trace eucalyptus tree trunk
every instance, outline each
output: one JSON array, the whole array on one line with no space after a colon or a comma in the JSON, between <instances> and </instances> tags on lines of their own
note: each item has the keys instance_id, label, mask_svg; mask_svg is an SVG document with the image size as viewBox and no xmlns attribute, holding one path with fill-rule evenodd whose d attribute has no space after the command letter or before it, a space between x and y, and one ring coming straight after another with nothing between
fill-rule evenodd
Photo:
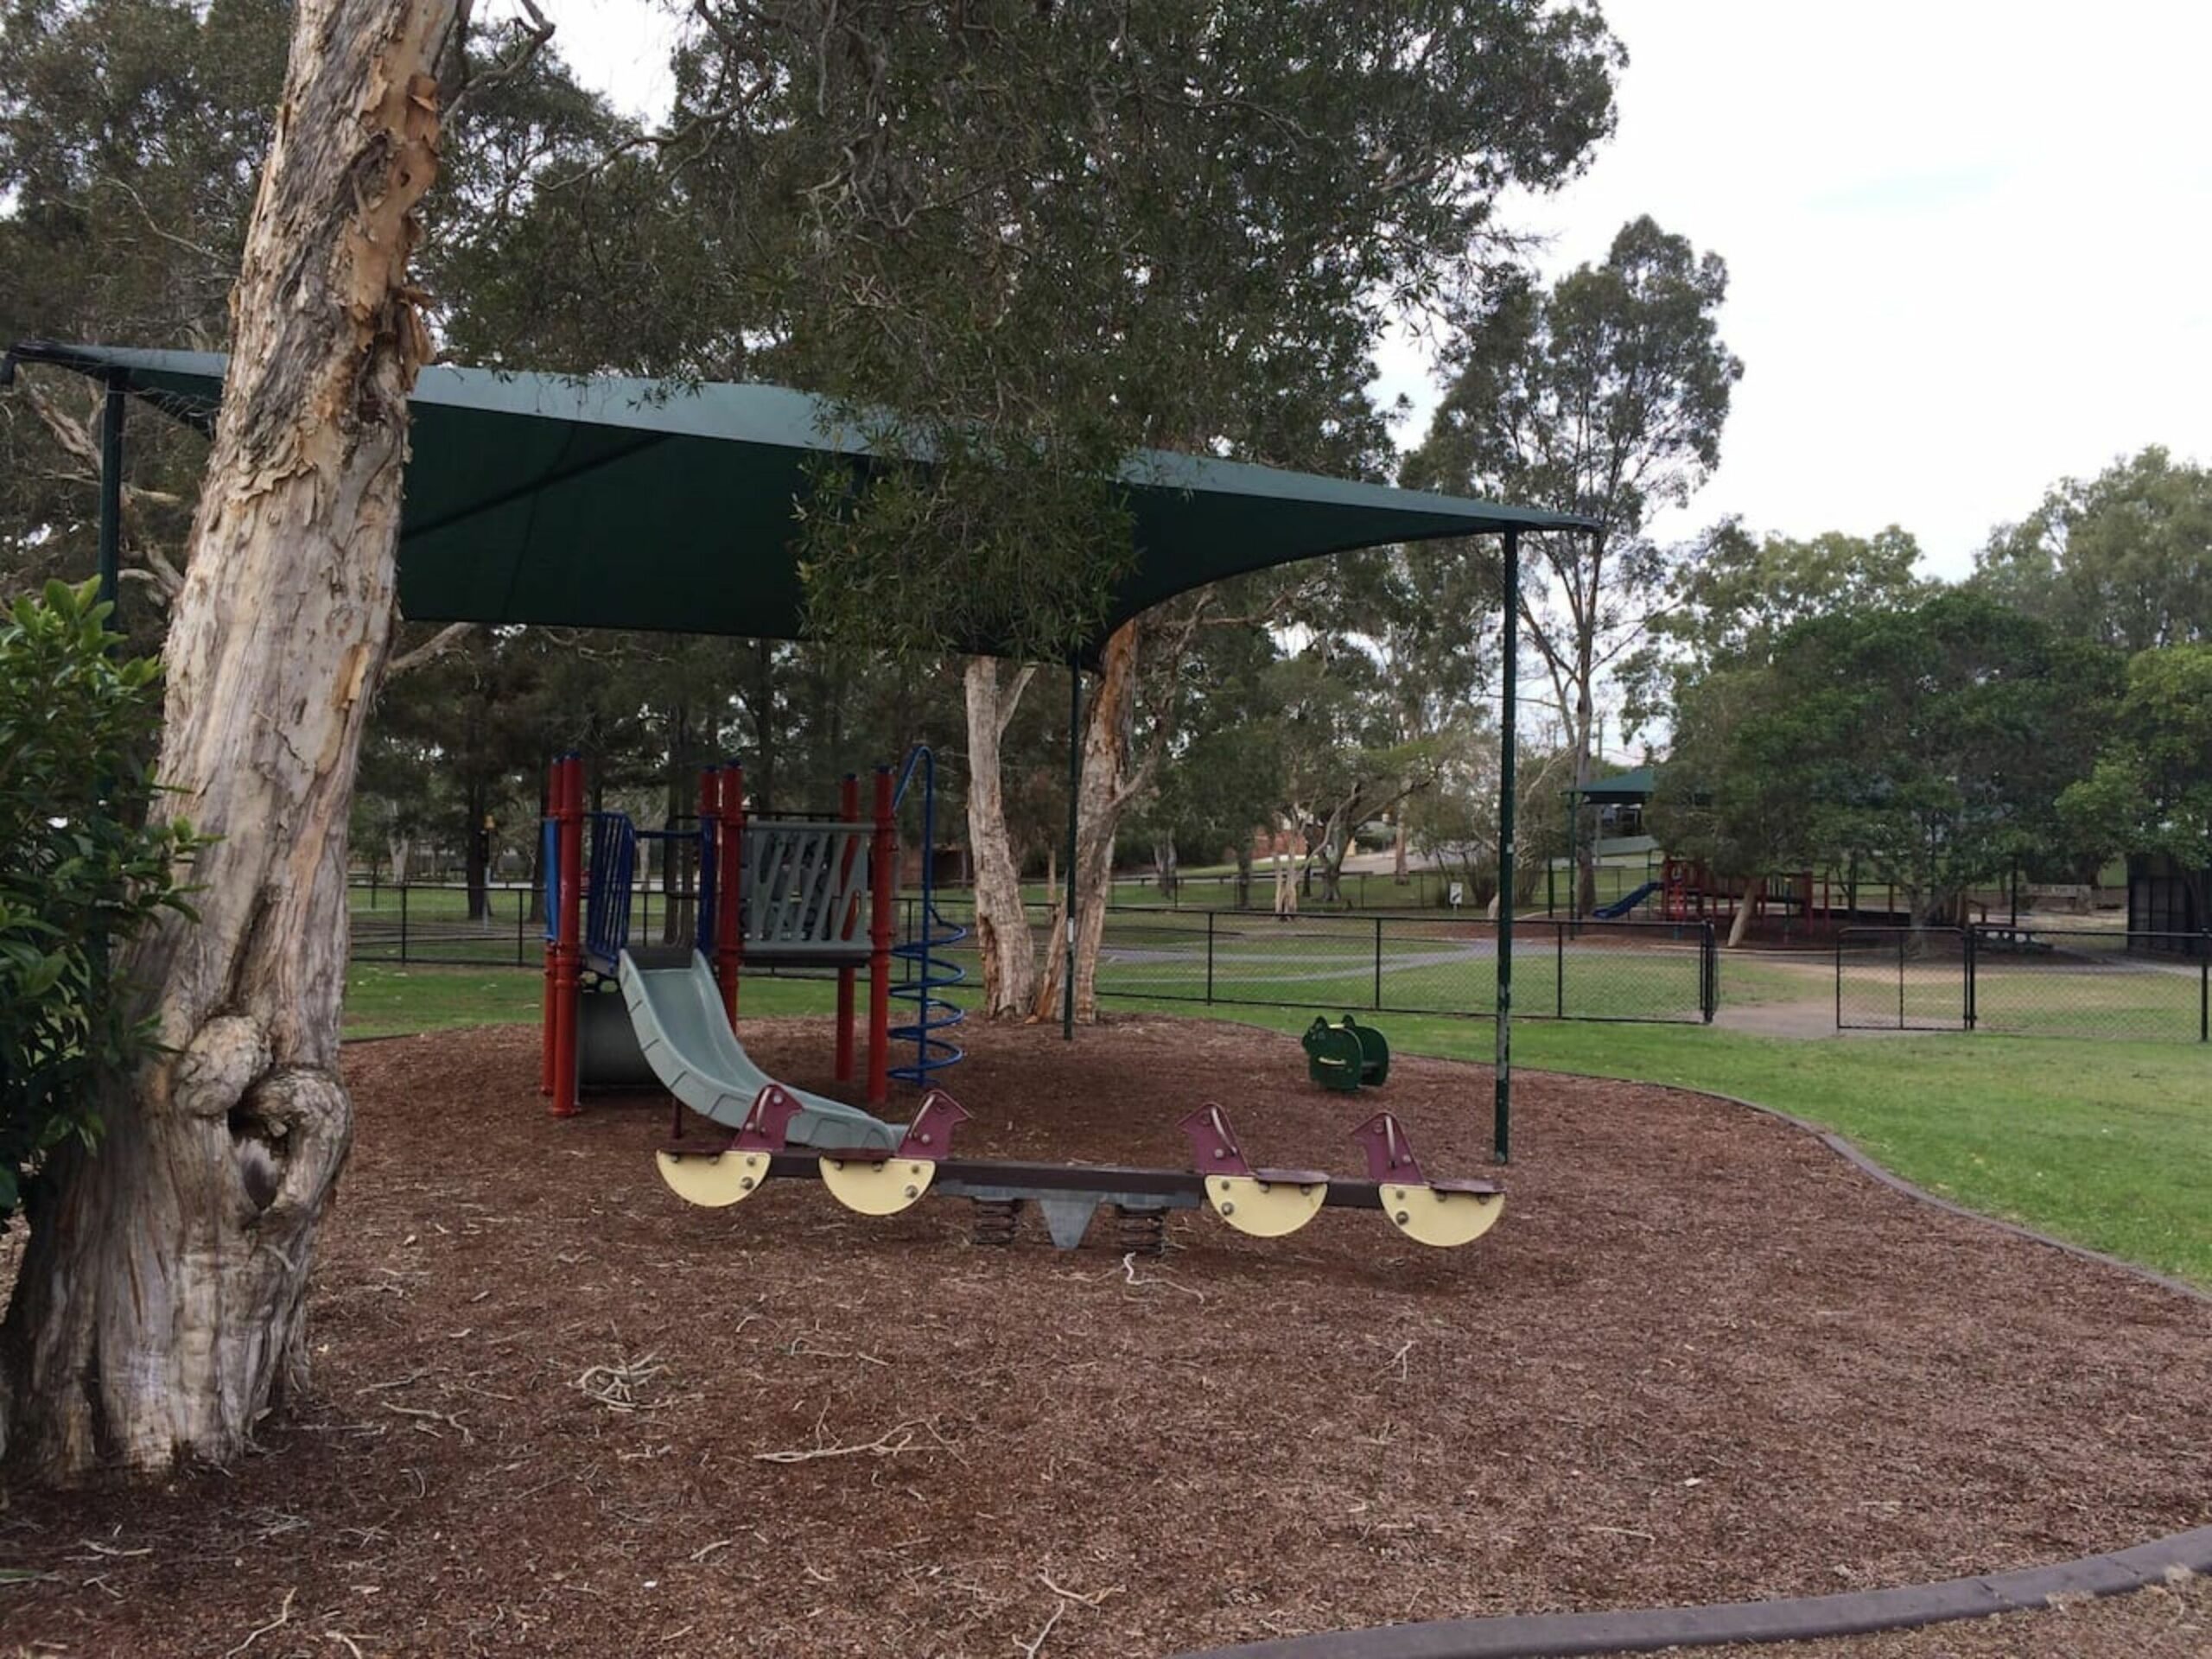
<instances>
[{"instance_id":1,"label":"eucalyptus tree trunk","mask_svg":"<svg viewBox=\"0 0 2212 1659\"><path fill-rule=\"evenodd\" d=\"M963 674L968 730L967 820L973 862L976 938L982 974L983 1018L1026 1018L1036 995L1036 957L1004 808L1001 747L1004 733L1034 671L1024 667L1010 685L1001 688L997 661L981 657L969 659Z\"/></svg>"},{"instance_id":2,"label":"eucalyptus tree trunk","mask_svg":"<svg viewBox=\"0 0 2212 1659\"><path fill-rule=\"evenodd\" d=\"M1120 819L1142 785L1131 771L1131 734L1135 711L1140 623L1132 621L1117 629L1106 641L1084 729L1077 796L1078 816L1075 876L1078 910L1074 976L1076 1019L1087 1024L1097 1020L1096 969L1111 892L1113 855ZM1046 961L1033 1006L1035 1019L1058 1020L1064 1007L1063 976L1067 969L1066 896L1062 892L1055 903Z\"/></svg>"},{"instance_id":3,"label":"eucalyptus tree trunk","mask_svg":"<svg viewBox=\"0 0 2212 1659\"><path fill-rule=\"evenodd\" d=\"M224 1461L240 1454L262 1416L306 1382L303 1297L315 1232L350 1147L353 1110L336 1065L347 931L345 884L347 818L361 730L390 647L409 389L428 348L405 268L419 232L412 211L436 174L436 64L456 21L453 0L301 0L282 105L234 290L231 373L194 524L188 574L171 613L161 777L211 842L193 861L198 924L173 919L143 936L123 966L143 991L167 1052L104 1094L100 1150L56 1158L29 1194L30 1236L1 1338L9 1457L34 1477L65 1480L104 1465L158 1472L188 1458Z\"/></svg>"}]
</instances>

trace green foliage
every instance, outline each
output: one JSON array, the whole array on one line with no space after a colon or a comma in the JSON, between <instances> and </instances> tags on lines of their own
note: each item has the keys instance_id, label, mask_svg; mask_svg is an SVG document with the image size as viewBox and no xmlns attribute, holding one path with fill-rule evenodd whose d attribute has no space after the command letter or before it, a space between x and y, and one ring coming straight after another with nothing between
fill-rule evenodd
<instances>
[{"instance_id":1,"label":"green foliage","mask_svg":"<svg viewBox=\"0 0 2212 1659\"><path fill-rule=\"evenodd\" d=\"M1295 464L1376 465L1387 446L1363 389L1392 302L1433 301L1459 284L1492 245L1495 202L1510 184L1542 188L1572 174L1608 125L1617 49L1593 7L1535 0L1427 0L1382 9L1310 0L1143 0L1111 10L995 0L955 8L808 0L778 8L702 0L707 33L681 67L673 167L731 268L756 274L755 305L721 333L753 338L779 377L825 393L890 456L939 464L926 485L894 465L873 470L810 523L809 592L819 626L876 647L957 647L981 607L1015 620L1023 652L1051 659L1087 629L1127 532L1105 480L1142 448L1207 448Z\"/></svg>"},{"instance_id":2,"label":"green foliage","mask_svg":"<svg viewBox=\"0 0 2212 1659\"><path fill-rule=\"evenodd\" d=\"M1894 608L1920 597L1927 588L1913 573L1921 552L1914 537L1894 524L1867 538L1832 531L1802 540L1772 534L1756 538L1732 518L1713 528L1699 555L1677 571L1666 609L1652 621L1648 643L1624 662L1623 677L1630 692L1625 724L1631 734L1647 721L1689 707L1697 684L1708 675L1766 664L1787 630L1815 617L1838 612Z\"/></svg>"},{"instance_id":3,"label":"green foliage","mask_svg":"<svg viewBox=\"0 0 2212 1659\"><path fill-rule=\"evenodd\" d=\"M1574 784L1588 779L1599 691L1667 604L1670 585L1697 550L1661 547L1643 532L1654 509L1685 503L1718 464L1720 435L1743 366L1719 337L1718 321L1728 281L1724 261L1642 217L1622 227L1602 264L1580 266L1545 291L1525 272L1510 272L1465 326L1454 378L1421 449L1406 462L1406 482L1583 513L1599 525L1593 534L1532 536L1525 544L1521 607L1566 729Z\"/></svg>"},{"instance_id":4,"label":"green foliage","mask_svg":"<svg viewBox=\"0 0 2212 1659\"><path fill-rule=\"evenodd\" d=\"M109 966L118 947L163 909L189 914L175 881L175 862L197 843L184 823L147 819L156 796L145 765L156 712L157 663L109 656L105 607L90 585L75 589L54 582L41 598L18 600L0 625L0 1223L17 1208L22 1182L53 1149L73 1138L91 1144L100 1131L90 1094L96 1077L127 1065L146 1051L151 1030Z\"/></svg>"},{"instance_id":5,"label":"green foliage","mask_svg":"<svg viewBox=\"0 0 2212 1659\"><path fill-rule=\"evenodd\" d=\"M2087 481L2063 480L2027 519L1998 531L1977 561L1976 585L2068 634L2133 652L2212 638L2212 469L2173 461L2165 449L2153 446Z\"/></svg>"},{"instance_id":6,"label":"green foliage","mask_svg":"<svg viewBox=\"0 0 2212 1659\"><path fill-rule=\"evenodd\" d=\"M1656 804L1658 827L1671 846L1708 852L1726 868L1852 865L1911 894L1917 916L1932 917L1968 885L2001 876L2014 861L2061 860L2078 848L2054 805L2063 791L2088 770L2119 684L2112 653L2056 638L2045 626L1976 594L1950 589L1906 609L1831 613L1801 625L1783 636L1769 664L1713 675L1686 712L1688 734Z\"/></svg>"},{"instance_id":7,"label":"green foliage","mask_svg":"<svg viewBox=\"0 0 2212 1659\"><path fill-rule=\"evenodd\" d=\"M1647 215L1622 227L1601 264L1578 266L1545 292L1525 270L1505 275L1467 326L1457 353L1457 375L1408 473L1418 480L1501 493L1506 499L1591 516L1603 526L1597 539L1656 576L1656 550L1632 545L1654 508L1683 504L1718 464L1719 436L1742 367L1718 336L1718 314L1727 290L1726 266L1717 254L1699 255L1687 238L1666 232Z\"/></svg>"},{"instance_id":8,"label":"green foliage","mask_svg":"<svg viewBox=\"0 0 2212 1659\"><path fill-rule=\"evenodd\" d=\"M2212 644L2193 644L2139 652L2127 664L2126 684L2092 775L2066 789L2057 803L2063 818L2079 842L2099 853L2163 855L2173 860L2196 897L2196 914L2207 915L2207 881L2212 878Z\"/></svg>"},{"instance_id":9,"label":"green foliage","mask_svg":"<svg viewBox=\"0 0 2212 1659\"><path fill-rule=\"evenodd\" d=\"M280 92L291 8L277 0L15 0L0 10L0 340L35 337L209 349L222 344L247 213ZM95 569L98 391L73 376L47 372L0 409L0 599L37 591L49 575L79 580ZM134 420L126 449L126 554L149 543L175 552L185 538L206 442L173 421ZM124 606L135 647L156 642L145 605ZM73 443L57 442L54 425L73 432Z\"/></svg>"}]
</instances>

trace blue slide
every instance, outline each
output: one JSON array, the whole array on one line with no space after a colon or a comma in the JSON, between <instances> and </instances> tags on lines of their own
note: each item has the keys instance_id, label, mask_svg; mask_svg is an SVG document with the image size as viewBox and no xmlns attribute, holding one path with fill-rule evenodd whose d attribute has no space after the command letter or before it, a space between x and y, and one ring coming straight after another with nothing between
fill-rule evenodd
<instances>
[{"instance_id":1,"label":"blue slide","mask_svg":"<svg viewBox=\"0 0 2212 1659\"><path fill-rule=\"evenodd\" d=\"M1592 915L1601 919L1619 919L1624 918L1659 889L1661 883L1655 881L1647 883L1633 892L1611 904L1595 907Z\"/></svg>"}]
</instances>

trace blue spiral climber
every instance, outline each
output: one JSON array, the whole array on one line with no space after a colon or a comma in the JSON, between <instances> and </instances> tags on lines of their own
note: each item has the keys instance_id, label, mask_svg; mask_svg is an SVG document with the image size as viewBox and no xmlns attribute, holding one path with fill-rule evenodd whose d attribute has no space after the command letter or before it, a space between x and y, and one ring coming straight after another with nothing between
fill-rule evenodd
<instances>
[{"instance_id":1,"label":"blue spiral climber","mask_svg":"<svg viewBox=\"0 0 2212 1659\"><path fill-rule=\"evenodd\" d=\"M939 1033L962 1023L965 1011L937 994L964 981L964 970L935 952L966 939L968 929L946 922L934 909L934 758L927 745L916 745L905 760L894 798L894 811L919 768L923 785L920 892L911 938L893 948L893 956L903 963L902 982L890 990L890 997L914 1005L914 1019L890 1029L891 1040L914 1044L914 1058L910 1064L888 1068L891 1077L926 1088L932 1074L963 1059L964 1051Z\"/></svg>"}]
</instances>

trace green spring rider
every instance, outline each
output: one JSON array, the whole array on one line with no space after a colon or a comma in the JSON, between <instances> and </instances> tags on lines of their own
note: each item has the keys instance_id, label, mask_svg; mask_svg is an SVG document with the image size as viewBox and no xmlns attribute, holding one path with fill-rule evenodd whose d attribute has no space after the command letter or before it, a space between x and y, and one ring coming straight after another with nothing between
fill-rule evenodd
<instances>
[{"instance_id":1,"label":"green spring rider","mask_svg":"<svg viewBox=\"0 0 2212 1659\"><path fill-rule=\"evenodd\" d=\"M1373 1027L1358 1026L1348 1013L1338 1025L1331 1025L1325 1017L1318 1017L1302 1038L1310 1080L1334 1091L1354 1092L1363 1084L1374 1088L1386 1082L1389 1066L1389 1050L1382 1033Z\"/></svg>"}]
</instances>

